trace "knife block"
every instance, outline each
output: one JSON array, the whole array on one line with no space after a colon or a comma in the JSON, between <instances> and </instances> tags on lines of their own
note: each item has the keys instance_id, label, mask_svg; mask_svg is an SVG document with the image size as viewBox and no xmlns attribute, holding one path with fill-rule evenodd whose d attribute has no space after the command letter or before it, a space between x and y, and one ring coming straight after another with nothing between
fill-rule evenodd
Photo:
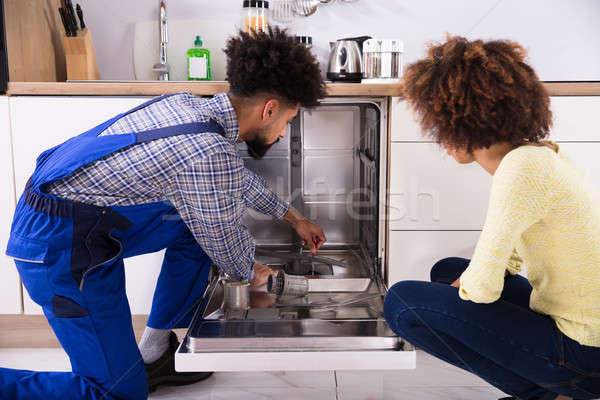
<instances>
[{"instance_id":1,"label":"knife block","mask_svg":"<svg viewBox=\"0 0 600 400\"><path fill-rule=\"evenodd\" d=\"M72 37L63 36L62 40L65 53L67 76L67 80L100 80L98 67L91 36L90 30L86 28L82 31L80 31L80 35Z\"/></svg>"}]
</instances>

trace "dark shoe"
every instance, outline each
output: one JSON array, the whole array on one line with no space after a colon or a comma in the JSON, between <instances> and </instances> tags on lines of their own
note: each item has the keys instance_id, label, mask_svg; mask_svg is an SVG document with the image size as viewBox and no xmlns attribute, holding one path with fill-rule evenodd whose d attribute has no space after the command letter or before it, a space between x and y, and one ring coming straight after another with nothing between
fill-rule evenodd
<instances>
[{"instance_id":1,"label":"dark shoe","mask_svg":"<svg viewBox=\"0 0 600 400\"><path fill-rule=\"evenodd\" d=\"M211 376L214 372L175 372L174 356L179 344L176 334L171 330L169 338L169 347L159 359L149 364L145 364L149 385L149 392L153 392L159 385L172 386L180 386L195 383L203 380Z\"/></svg>"}]
</instances>

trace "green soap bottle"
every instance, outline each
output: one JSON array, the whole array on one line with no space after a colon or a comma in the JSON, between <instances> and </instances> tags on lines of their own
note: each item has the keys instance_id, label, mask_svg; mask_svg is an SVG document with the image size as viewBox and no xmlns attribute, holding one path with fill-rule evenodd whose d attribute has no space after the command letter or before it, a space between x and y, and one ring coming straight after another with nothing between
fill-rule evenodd
<instances>
[{"instance_id":1,"label":"green soap bottle","mask_svg":"<svg viewBox=\"0 0 600 400\"><path fill-rule=\"evenodd\" d=\"M210 51L206 49L202 48L203 43L199 36L196 36L194 44L194 48L188 50L187 54L188 64L188 80L194 80L207 81L211 80L210 61Z\"/></svg>"}]
</instances>

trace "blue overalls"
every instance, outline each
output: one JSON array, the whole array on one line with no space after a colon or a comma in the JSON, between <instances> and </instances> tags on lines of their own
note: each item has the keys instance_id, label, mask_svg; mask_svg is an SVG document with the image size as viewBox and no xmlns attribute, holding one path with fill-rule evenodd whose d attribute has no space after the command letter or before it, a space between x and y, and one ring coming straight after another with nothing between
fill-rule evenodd
<instances>
[{"instance_id":1,"label":"blue overalls","mask_svg":"<svg viewBox=\"0 0 600 400\"><path fill-rule=\"evenodd\" d=\"M206 132L225 132L217 122L191 123L137 133L97 136L118 119L165 97L163 96L149 101L43 153L38 157L35 170L16 208L6 254L14 258L24 285L33 300L41 306L58 339L70 358L73 372L38 372L0 368L0 399L143 399L147 397L147 380L145 367L135 340L128 301L125 290L124 258L167 248L155 291L148 326L159 329L184 328L188 326L196 303L205 291L211 262L170 203L164 202L127 206L100 207L66 200L44 193L45 185L66 177L83 166L133 144L170 136Z\"/></svg>"}]
</instances>

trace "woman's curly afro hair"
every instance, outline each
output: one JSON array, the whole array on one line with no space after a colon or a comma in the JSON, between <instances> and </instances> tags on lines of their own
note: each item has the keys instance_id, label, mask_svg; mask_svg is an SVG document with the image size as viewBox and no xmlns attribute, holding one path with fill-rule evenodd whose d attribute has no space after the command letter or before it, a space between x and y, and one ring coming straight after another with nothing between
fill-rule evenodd
<instances>
[{"instance_id":1,"label":"woman's curly afro hair","mask_svg":"<svg viewBox=\"0 0 600 400\"><path fill-rule=\"evenodd\" d=\"M547 136L552 122L552 114L549 108L549 96L533 69L523 61L527 52L516 42L498 40L485 42L480 40L470 41L462 37L449 37L445 43L431 45L428 49L427 57L408 66L403 77L403 89L405 98L417 113L423 130L441 145L467 150L470 154L476 149L490 147L493 143L508 142L515 147L530 142L538 142Z\"/></svg>"},{"instance_id":2,"label":"woman's curly afro hair","mask_svg":"<svg viewBox=\"0 0 600 400\"><path fill-rule=\"evenodd\" d=\"M291 105L299 104L306 107L311 107L317 105L319 99L325 97L325 86L322 79L318 63L306 45L297 43L293 37L287 35L286 31L278 28L269 28L267 32L262 31L249 33L240 31L238 35L229 39L224 50L227 57L227 79L230 84L230 90L235 96L249 97L261 93L273 94L281 98Z\"/></svg>"}]
</instances>

